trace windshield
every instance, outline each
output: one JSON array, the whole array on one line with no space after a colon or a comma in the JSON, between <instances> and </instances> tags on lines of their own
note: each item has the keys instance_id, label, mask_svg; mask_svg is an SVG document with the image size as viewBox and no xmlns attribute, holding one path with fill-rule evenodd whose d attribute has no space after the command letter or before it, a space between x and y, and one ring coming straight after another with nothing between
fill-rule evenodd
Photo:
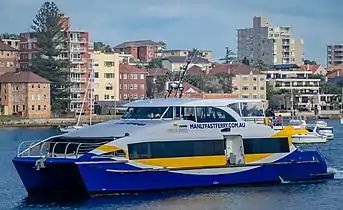
<instances>
[{"instance_id":1,"label":"windshield","mask_svg":"<svg viewBox=\"0 0 343 210\"><path fill-rule=\"evenodd\" d=\"M331 128L318 128L319 131L328 131L332 132L334 130Z\"/></svg>"},{"instance_id":2,"label":"windshield","mask_svg":"<svg viewBox=\"0 0 343 210\"><path fill-rule=\"evenodd\" d=\"M125 113L123 115L122 119L160 119L163 114L168 107L129 107Z\"/></svg>"}]
</instances>

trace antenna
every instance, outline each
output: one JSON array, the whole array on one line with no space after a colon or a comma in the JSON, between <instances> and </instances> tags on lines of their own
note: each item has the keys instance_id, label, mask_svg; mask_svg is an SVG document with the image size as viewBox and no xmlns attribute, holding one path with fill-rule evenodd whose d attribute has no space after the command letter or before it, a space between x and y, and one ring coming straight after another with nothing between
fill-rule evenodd
<instances>
[{"instance_id":1,"label":"antenna","mask_svg":"<svg viewBox=\"0 0 343 210\"><path fill-rule=\"evenodd\" d=\"M189 64L191 64L193 60L199 53L198 49L194 48L188 55L185 60L185 65L183 65L180 69L178 76L172 81L167 82L167 92L165 96L165 98L169 98L174 89L175 91L175 97L177 96L178 92L179 91L180 91L179 98L183 97L182 96L183 91L183 87L182 85L184 77L186 74L188 70Z\"/></svg>"}]
</instances>

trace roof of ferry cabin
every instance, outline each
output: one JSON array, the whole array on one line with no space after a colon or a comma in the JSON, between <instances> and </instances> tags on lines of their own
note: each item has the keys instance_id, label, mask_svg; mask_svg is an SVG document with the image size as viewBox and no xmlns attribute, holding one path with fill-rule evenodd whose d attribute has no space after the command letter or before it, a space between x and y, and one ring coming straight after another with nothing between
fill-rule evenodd
<instances>
[{"instance_id":1,"label":"roof of ferry cabin","mask_svg":"<svg viewBox=\"0 0 343 210\"><path fill-rule=\"evenodd\" d=\"M242 102L246 102L250 103L255 102L263 102L263 100L261 99L245 99L241 98L225 99L207 99L185 98L168 98L166 99L159 99L143 100L139 100L123 105L126 107L170 107L174 106L195 107L207 106L218 107L225 107L230 104Z\"/></svg>"}]
</instances>

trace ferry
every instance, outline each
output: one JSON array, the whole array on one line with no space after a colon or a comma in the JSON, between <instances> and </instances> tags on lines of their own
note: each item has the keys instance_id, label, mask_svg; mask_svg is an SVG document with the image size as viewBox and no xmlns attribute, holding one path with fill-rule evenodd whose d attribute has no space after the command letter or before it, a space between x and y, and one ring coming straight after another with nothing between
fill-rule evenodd
<instances>
[{"instance_id":1,"label":"ferry","mask_svg":"<svg viewBox=\"0 0 343 210\"><path fill-rule=\"evenodd\" d=\"M262 100L254 99L208 99L169 98L165 99L139 100L127 104L127 111L120 120L114 120L86 127L37 142L22 142L18 148L18 154L13 158L13 163L29 195L42 196L59 194L75 196L149 191L156 190L170 190L184 188L226 186L245 184L274 183L321 180L332 179L335 174L327 171L328 167L324 158L317 150L303 151L294 146L284 130L276 131L269 126L263 124L264 112L262 108L255 105L262 104ZM262 120L261 124L250 120L255 117Z\"/></svg>"}]
</instances>

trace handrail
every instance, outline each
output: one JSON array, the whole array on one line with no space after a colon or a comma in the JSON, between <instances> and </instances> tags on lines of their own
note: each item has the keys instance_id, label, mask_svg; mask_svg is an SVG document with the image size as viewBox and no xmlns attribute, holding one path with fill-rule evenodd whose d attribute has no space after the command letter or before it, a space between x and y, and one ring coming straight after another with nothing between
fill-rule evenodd
<instances>
[{"instance_id":1,"label":"handrail","mask_svg":"<svg viewBox=\"0 0 343 210\"><path fill-rule=\"evenodd\" d=\"M42 156L46 155L50 157L62 157L66 158L71 156L77 158L81 155L93 150L100 146L110 142L111 141L105 141L93 143L77 142L54 141L43 141L39 143L31 141L25 141L20 144L17 150L17 156ZM32 151L36 152L34 155Z\"/></svg>"}]
</instances>

